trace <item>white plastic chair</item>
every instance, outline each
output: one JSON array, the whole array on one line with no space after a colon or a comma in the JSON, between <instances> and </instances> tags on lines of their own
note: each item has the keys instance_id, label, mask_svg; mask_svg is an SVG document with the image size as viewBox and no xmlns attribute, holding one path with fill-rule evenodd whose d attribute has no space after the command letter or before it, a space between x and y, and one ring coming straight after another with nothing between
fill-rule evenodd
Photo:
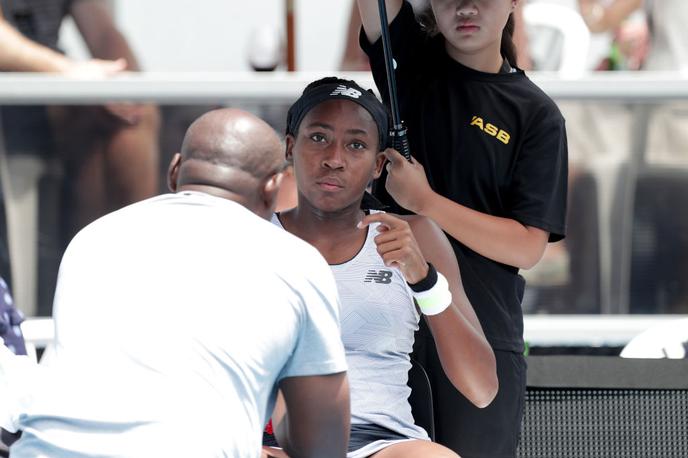
<instances>
[{"instance_id":1,"label":"white plastic chair","mask_svg":"<svg viewBox=\"0 0 688 458\"><path fill-rule=\"evenodd\" d=\"M28 356L34 361L38 361L37 354L37 349L44 349L48 353L53 345L55 334L53 318L27 318L21 325L22 333L24 337L25 344ZM46 355L44 352L42 362Z\"/></svg>"},{"instance_id":2,"label":"white plastic chair","mask_svg":"<svg viewBox=\"0 0 688 458\"><path fill-rule=\"evenodd\" d=\"M678 318L667 323L663 323L650 328L635 337L625 346L620 355L622 358L679 359L688 359L688 318Z\"/></svg>"},{"instance_id":3,"label":"white plastic chair","mask_svg":"<svg viewBox=\"0 0 688 458\"><path fill-rule=\"evenodd\" d=\"M562 76L568 77L581 75L585 70L590 43L590 33L588 28L580 15L576 10L560 5L542 2L529 2L524 7L524 20L529 39L530 51L537 70L556 71Z\"/></svg>"}]
</instances>

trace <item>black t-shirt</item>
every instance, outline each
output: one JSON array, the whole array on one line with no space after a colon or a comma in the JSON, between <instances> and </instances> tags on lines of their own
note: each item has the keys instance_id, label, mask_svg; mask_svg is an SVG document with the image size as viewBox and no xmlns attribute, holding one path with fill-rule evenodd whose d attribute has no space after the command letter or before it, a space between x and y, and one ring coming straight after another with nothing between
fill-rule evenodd
<instances>
[{"instance_id":1,"label":"black t-shirt","mask_svg":"<svg viewBox=\"0 0 688 458\"><path fill-rule=\"evenodd\" d=\"M462 205L487 214L508 218L550 232L550 242L562 239L565 233L567 178L567 146L564 120L554 102L529 80L521 70L510 73L487 74L466 67L447 56L442 35L430 38L418 25L410 5L406 2L389 28L396 65L397 88L401 115L406 124L412 153L425 168L430 185L438 193ZM448 235L458 259L464 288L494 349L522 352L523 348L523 321L521 303L525 284L517 268L490 260L473 251ZM384 57L381 40L372 45L361 32L361 46L369 56L375 81L384 99L388 99ZM376 194L383 202L394 206L383 186L376 186Z\"/></svg>"},{"instance_id":2,"label":"black t-shirt","mask_svg":"<svg viewBox=\"0 0 688 458\"><path fill-rule=\"evenodd\" d=\"M74 0L0 0L0 5L4 18L23 35L33 41L59 52L58 44L60 27L64 18L69 12Z\"/></svg>"}]
</instances>

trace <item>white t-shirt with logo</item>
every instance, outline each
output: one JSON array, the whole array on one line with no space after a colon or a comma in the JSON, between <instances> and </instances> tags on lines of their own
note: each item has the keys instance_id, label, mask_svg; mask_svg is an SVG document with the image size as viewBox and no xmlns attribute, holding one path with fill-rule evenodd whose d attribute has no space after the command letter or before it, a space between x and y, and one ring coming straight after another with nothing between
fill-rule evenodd
<instances>
[{"instance_id":1,"label":"white t-shirt with logo","mask_svg":"<svg viewBox=\"0 0 688 458\"><path fill-rule=\"evenodd\" d=\"M13 458L44 456L57 457L103 456L114 457L259 457L263 426L272 412L278 381L285 377L330 374L347 370L339 333L337 290L331 271L317 250L231 201L200 193L185 192L156 197L130 206L99 219L78 233L66 251L60 269L54 307L57 347L41 391L17 426L25 433L11 449Z\"/></svg>"}]
</instances>

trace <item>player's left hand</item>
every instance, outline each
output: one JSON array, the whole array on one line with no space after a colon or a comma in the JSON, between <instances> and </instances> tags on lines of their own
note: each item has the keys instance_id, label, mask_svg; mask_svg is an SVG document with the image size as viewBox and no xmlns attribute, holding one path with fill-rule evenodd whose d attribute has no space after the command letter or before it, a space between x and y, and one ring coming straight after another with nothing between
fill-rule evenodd
<instances>
[{"instance_id":1,"label":"player's left hand","mask_svg":"<svg viewBox=\"0 0 688 458\"><path fill-rule=\"evenodd\" d=\"M393 149L387 149L384 153L389 162L386 166L388 174L386 179L385 188L391 196L399 205L408 210L418 214L422 214L422 210L434 193L428 182L423 166L414 157L410 163L403 155Z\"/></svg>"},{"instance_id":2,"label":"player's left hand","mask_svg":"<svg viewBox=\"0 0 688 458\"><path fill-rule=\"evenodd\" d=\"M378 251L386 266L398 268L408 283L414 284L425 278L428 273L428 265L422 253L407 221L387 213L375 213L365 216L359 224L361 228L374 223L380 223L378 230L379 234L374 239Z\"/></svg>"}]
</instances>

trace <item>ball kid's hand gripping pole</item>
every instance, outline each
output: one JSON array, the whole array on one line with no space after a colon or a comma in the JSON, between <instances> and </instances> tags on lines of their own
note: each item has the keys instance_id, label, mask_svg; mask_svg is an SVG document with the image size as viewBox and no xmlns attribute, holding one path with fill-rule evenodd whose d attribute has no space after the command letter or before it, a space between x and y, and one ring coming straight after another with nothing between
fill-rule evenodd
<instances>
[{"instance_id":1,"label":"ball kid's hand gripping pole","mask_svg":"<svg viewBox=\"0 0 688 458\"><path fill-rule=\"evenodd\" d=\"M407 130L400 119L396 88L396 84L393 54L392 54L385 0L378 0L379 13L381 24L382 39L388 88L388 92L390 103L390 108L392 119L392 127L390 134L392 141L392 147L404 156L409 161L411 161L411 155L407 135Z\"/></svg>"}]
</instances>

